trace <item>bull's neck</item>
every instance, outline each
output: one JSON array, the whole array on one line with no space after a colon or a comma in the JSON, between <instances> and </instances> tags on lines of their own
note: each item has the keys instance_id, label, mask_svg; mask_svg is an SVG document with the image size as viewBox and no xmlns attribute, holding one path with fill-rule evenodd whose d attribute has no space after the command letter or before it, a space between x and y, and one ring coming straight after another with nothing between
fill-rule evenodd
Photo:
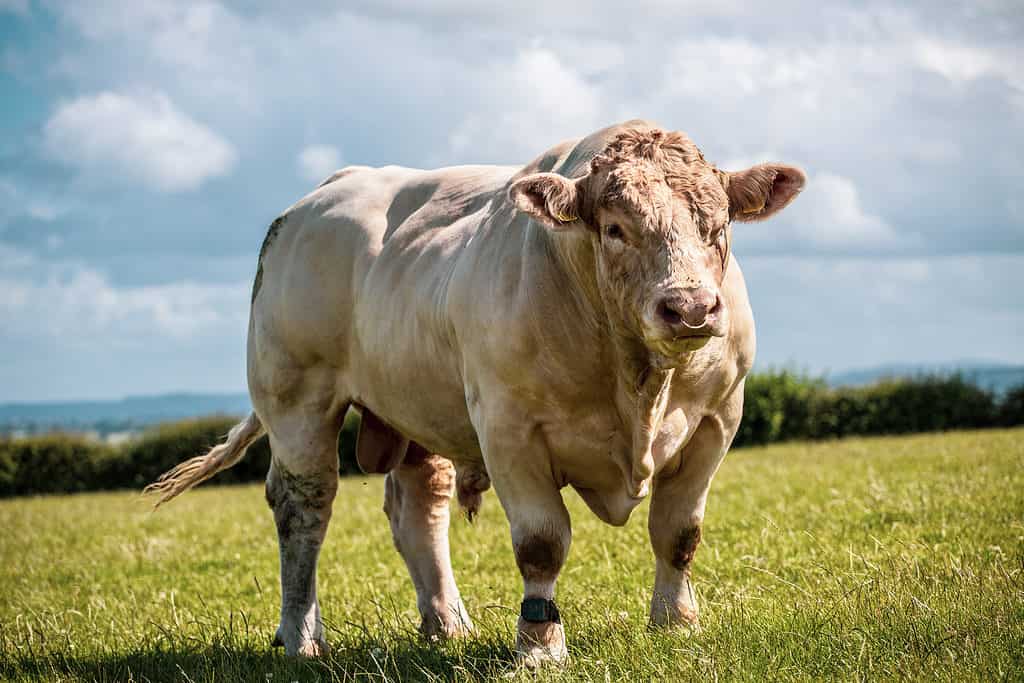
<instances>
[{"instance_id":1,"label":"bull's neck","mask_svg":"<svg viewBox=\"0 0 1024 683\"><path fill-rule=\"evenodd\" d=\"M599 284L593 242L584 235L556 235L547 234L546 238L555 261L568 281L584 319L583 324L596 348L606 353L612 396L624 430L630 437L632 446L629 462L623 464L628 472L626 485L632 496L641 497L647 495L654 470L653 443L661 427L668 401L674 370L658 368L652 364L651 354L638 333L632 330L615 305L604 298Z\"/></svg>"}]
</instances>

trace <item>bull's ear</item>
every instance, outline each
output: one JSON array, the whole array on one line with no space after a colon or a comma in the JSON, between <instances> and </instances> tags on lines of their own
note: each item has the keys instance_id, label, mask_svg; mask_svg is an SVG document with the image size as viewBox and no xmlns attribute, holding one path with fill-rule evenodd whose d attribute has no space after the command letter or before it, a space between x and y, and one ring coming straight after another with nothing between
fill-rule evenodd
<instances>
[{"instance_id":1,"label":"bull's ear","mask_svg":"<svg viewBox=\"0 0 1024 683\"><path fill-rule=\"evenodd\" d=\"M579 215L580 195L576 182L555 173L536 173L524 177L513 183L509 189L509 196L517 208L554 230L565 230L583 225Z\"/></svg>"},{"instance_id":2,"label":"bull's ear","mask_svg":"<svg viewBox=\"0 0 1024 683\"><path fill-rule=\"evenodd\" d=\"M778 164L760 164L743 171L721 174L720 177L728 195L730 206L730 218L735 221L748 222L764 220L777 213L791 202L804 187L806 180L804 172L796 167Z\"/></svg>"}]
</instances>

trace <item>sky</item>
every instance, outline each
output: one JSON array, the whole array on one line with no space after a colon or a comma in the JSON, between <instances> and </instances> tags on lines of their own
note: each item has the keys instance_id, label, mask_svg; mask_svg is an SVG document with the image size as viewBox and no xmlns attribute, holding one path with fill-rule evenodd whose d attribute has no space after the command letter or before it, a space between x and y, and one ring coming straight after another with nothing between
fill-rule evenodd
<instances>
[{"instance_id":1,"label":"sky","mask_svg":"<svg viewBox=\"0 0 1024 683\"><path fill-rule=\"evenodd\" d=\"M787 366L819 374L888 363L942 363L966 358L1024 364L1024 12L1017 2L799 2L745 3L736 1L480 3L473 0L272 3L141 0L0 1L0 401L106 398L178 391L245 391L245 343L249 295L259 247L270 221L332 171L347 164L437 166L467 163L525 163L555 143L637 116L686 133L722 168L735 171L764 160L798 164L809 173L806 191L777 220L734 227L734 250L745 272L757 323L759 367Z\"/></svg>"}]
</instances>

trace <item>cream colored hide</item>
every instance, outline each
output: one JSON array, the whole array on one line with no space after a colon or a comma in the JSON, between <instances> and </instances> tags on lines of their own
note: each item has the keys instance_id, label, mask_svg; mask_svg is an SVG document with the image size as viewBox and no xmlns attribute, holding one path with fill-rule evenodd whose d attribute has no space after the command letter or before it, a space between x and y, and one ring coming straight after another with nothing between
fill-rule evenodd
<instances>
[{"instance_id":1,"label":"cream colored hide","mask_svg":"<svg viewBox=\"0 0 1024 683\"><path fill-rule=\"evenodd\" d=\"M656 565L650 617L653 626L696 627L698 610L688 572L699 539L709 485L736 432L742 412L743 381L754 359L754 327L740 266L729 253L732 222L764 219L787 205L804 185L804 174L791 166L765 165L731 174L709 165L686 137L634 120L556 146L525 167L462 166L428 171L395 167L343 169L277 219L266 239L254 288L248 344L248 376L255 414L270 437L274 460L266 487L279 532L283 598L277 640L290 653L318 655L327 649L316 594L316 561L330 515L337 475L336 437L348 406L362 407L364 428L358 447L359 463L368 471L388 471L386 507L396 542L415 584L424 633L434 636L462 635L472 628L454 581L447 548L448 504L454 489L452 463L471 500L492 483L507 516L525 593L515 649L530 666L566 657L565 634L554 603L555 583L570 547L570 521L560 490L572 485L601 520L621 526L644 497L652 496L648 526ZM237 455L229 442L217 461L190 465L186 477L204 478ZM193 483L172 473L155 487L169 497Z\"/></svg>"}]
</instances>

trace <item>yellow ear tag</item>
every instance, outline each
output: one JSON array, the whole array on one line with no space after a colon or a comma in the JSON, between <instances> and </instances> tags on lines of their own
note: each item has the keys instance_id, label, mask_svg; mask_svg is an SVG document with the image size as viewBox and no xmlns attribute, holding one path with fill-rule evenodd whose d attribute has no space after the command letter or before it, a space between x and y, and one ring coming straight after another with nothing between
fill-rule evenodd
<instances>
[{"instance_id":1,"label":"yellow ear tag","mask_svg":"<svg viewBox=\"0 0 1024 683\"><path fill-rule=\"evenodd\" d=\"M744 214L752 214L761 212L765 207L766 202L762 201L760 205L755 208L749 209L745 209L741 212Z\"/></svg>"},{"instance_id":2,"label":"yellow ear tag","mask_svg":"<svg viewBox=\"0 0 1024 683\"><path fill-rule=\"evenodd\" d=\"M568 216L561 212L556 214L555 218L560 222L565 223L572 222L578 220L578 216Z\"/></svg>"}]
</instances>

